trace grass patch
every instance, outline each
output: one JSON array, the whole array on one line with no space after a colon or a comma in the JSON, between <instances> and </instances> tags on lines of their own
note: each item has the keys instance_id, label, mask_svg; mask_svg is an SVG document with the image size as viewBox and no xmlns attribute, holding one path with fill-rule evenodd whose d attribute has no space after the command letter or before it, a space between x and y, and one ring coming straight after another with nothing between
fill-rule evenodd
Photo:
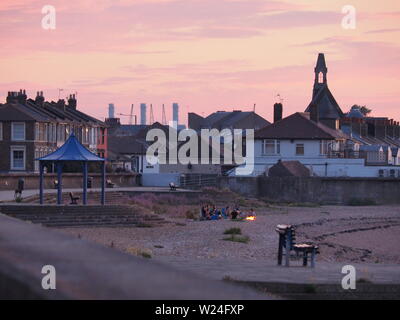
<instances>
[{"instance_id":1,"label":"grass patch","mask_svg":"<svg viewBox=\"0 0 400 320\"><path fill-rule=\"evenodd\" d=\"M142 257L148 259L152 258L151 254L147 252L142 252L141 255Z\"/></svg>"},{"instance_id":2,"label":"grass patch","mask_svg":"<svg viewBox=\"0 0 400 320\"><path fill-rule=\"evenodd\" d=\"M288 203L288 206L291 207L302 207L313 208L320 207L320 204L318 203L306 202L302 202L304 203Z\"/></svg>"},{"instance_id":3,"label":"grass patch","mask_svg":"<svg viewBox=\"0 0 400 320\"><path fill-rule=\"evenodd\" d=\"M239 228L228 228L230 229L226 229L224 232L224 234L229 235L240 235L241 233L241 229Z\"/></svg>"},{"instance_id":4,"label":"grass patch","mask_svg":"<svg viewBox=\"0 0 400 320\"><path fill-rule=\"evenodd\" d=\"M151 228L154 227L150 224L146 223L139 223L135 226L139 228Z\"/></svg>"},{"instance_id":5,"label":"grass patch","mask_svg":"<svg viewBox=\"0 0 400 320\"><path fill-rule=\"evenodd\" d=\"M236 219L230 219L230 221L235 222L245 222L245 219L243 218L238 218Z\"/></svg>"},{"instance_id":6,"label":"grass patch","mask_svg":"<svg viewBox=\"0 0 400 320\"><path fill-rule=\"evenodd\" d=\"M250 239L248 236L244 236L232 234L228 237L223 238L222 240L227 241L242 243L248 243Z\"/></svg>"},{"instance_id":7,"label":"grass patch","mask_svg":"<svg viewBox=\"0 0 400 320\"><path fill-rule=\"evenodd\" d=\"M152 253L150 250L138 248L136 247L130 247L126 249L126 252L133 255L141 257L148 259L152 258Z\"/></svg>"},{"instance_id":8,"label":"grass patch","mask_svg":"<svg viewBox=\"0 0 400 320\"><path fill-rule=\"evenodd\" d=\"M355 282L361 284L363 283L368 284L372 283L369 279L363 278L361 278L359 279Z\"/></svg>"},{"instance_id":9,"label":"grass patch","mask_svg":"<svg viewBox=\"0 0 400 320\"><path fill-rule=\"evenodd\" d=\"M305 286L304 289L304 293L309 294L315 294L317 291L315 285L309 284Z\"/></svg>"},{"instance_id":10,"label":"grass patch","mask_svg":"<svg viewBox=\"0 0 400 320\"><path fill-rule=\"evenodd\" d=\"M185 214L186 219L197 220L199 220L199 210L197 209L190 209L186 211Z\"/></svg>"},{"instance_id":11,"label":"grass patch","mask_svg":"<svg viewBox=\"0 0 400 320\"><path fill-rule=\"evenodd\" d=\"M371 206L376 205L376 204L375 200L368 198L351 198L347 203L347 205L352 206Z\"/></svg>"}]
</instances>

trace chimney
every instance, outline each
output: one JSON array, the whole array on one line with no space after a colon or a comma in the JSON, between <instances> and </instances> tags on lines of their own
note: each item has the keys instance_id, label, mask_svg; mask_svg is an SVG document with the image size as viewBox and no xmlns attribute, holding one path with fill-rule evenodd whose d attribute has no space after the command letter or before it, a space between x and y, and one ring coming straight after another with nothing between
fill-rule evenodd
<instances>
[{"instance_id":1,"label":"chimney","mask_svg":"<svg viewBox=\"0 0 400 320\"><path fill-rule=\"evenodd\" d=\"M392 131L394 131L393 134L394 139L400 139L400 129L399 122L395 122L394 130Z\"/></svg>"},{"instance_id":2,"label":"chimney","mask_svg":"<svg viewBox=\"0 0 400 320\"><path fill-rule=\"evenodd\" d=\"M317 123L319 122L319 113L318 106L315 104L311 104L310 107L310 120L311 120Z\"/></svg>"},{"instance_id":3,"label":"chimney","mask_svg":"<svg viewBox=\"0 0 400 320\"><path fill-rule=\"evenodd\" d=\"M68 102L68 106L74 109L75 111L77 107L77 105L76 95L75 94L71 94L69 97Z\"/></svg>"},{"instance_id":4,"label":"chimney","mask_svg":"<svg viewBox=\"0 0 400 320\"><path fill-rule=\"evenodd\" d=\"M147 123L147 114L146 116L147 111L147 107L145 103L141 103L140 107L141 113L141 120L140 124L142 125L146 125Z\"/></svg>"},{"instance_id":5,"label":"chimney","mask_svg":"<svg viewBox=\"0 0 400 320\"><path fill-rule=\"evenodd\" d=\"M109 106L109 110L108 108L109 114L109 119L115 118L115 107L113 103L110 103Z\"/></svg>"},{"instance_id":6,"label":"chimney","mask_svg":"<svg viewBox=\"0 0 400 320\"><path fill-rule=\"evenodd\" d=\"M385 121L382 121L378 120L376 121L375 122L375 137L378 138L382 139L386 138L387 134L386 133L386 128Z\"/></svg>"},{"instance_id":7,"label":"chimney","mask_svg":"<svg viewBox=\"0 0 400 320\"><path fill-rule=\"evenodd\" d=\"M275 103L274 106L274 123L278 121L282 120L283 111L283 107L282 103Z\"/></svg>"},{"instance_id":8,"label":"chimney","mask_svg":"<svg viewBox=\"0 0 400 320\"><path fill-rule=\"evenodd\" d=\"M26 92L25 90L20 89L20 90L18 94L18 102L21 104L26 104L27 97Z\"/></svg>"},{"instance_id":9,"label":"chimney","mask_svg":"<svg viewBox=\"0 0 400 320\"><path fill-rule=\"evenodd\" d=\"M7 97L6 102L9 103L16 103L17 101L18 92L9 91Z\"/></svg>"},{"instance_id":10,"label":"chimney","mask_svg":"<svg viewBox=\"0 0 400 320\"><path fill-rule=\"evenodd\" d=\"M8 92L8 95L6 101L8 103L15 103L26 104L27 97L26 92L25 90L20 89L20 91L14 92L12 91Z\"/></svg>"},{"instance_id":11,"label":"chimney","mask_svg":"<svg viewBox=\"0 0 400 320\"><path fill-rule=\"evenodd\" d=\"M120 123L120 119L118 118L111 117L113 118L109 118L105 119L105 123L109 126L113 128L115 127L119 127L121 125Z\"/></svg>"},{"instance_id":12,"label":"chimney","mask_svg":"<svg viewBox=\"0 0 400 320\"><path fill-rule=\"evenodd\" d=\"M59 99L56 105L58 105L56 106L62 109L65 110L65 100L63 99Z\"/></svg>"},{"instance_id":13,"label":"chimney","mask_svg":"<svg viewBox=\"0 0 400 320\"><path fill-rule=\"evenodd\" d=\"M173 120L177 125L179 122L179 107L178 103L173 103Z\"/></svg>"},{"instance_id":14,"label":"chimney","mask_svg":"<svg viewBox=\"0 0 400 320\"><path fill-rule=\"evenodd\" d=\"M35 102L37 106L41 106L42 107L44 103L45 100L43 96L43 91L38 91L35 99Z\"/></svg>"}]
</instances>

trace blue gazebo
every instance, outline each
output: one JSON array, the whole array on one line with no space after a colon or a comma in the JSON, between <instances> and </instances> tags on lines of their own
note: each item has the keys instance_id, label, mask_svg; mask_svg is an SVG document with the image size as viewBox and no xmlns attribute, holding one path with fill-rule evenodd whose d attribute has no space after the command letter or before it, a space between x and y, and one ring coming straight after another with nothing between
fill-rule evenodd
<instances>
[{"instance_id":1,"label":"blue gazebo","mask_svg":"<svg viewBox=\"0 0 400 320\"><path fill-rule=\"evenodd\" d=\"M82 145L77 139L73 133L72 133L63 145L58 149L56 151L38 159L40 172L40 204L43 204L43 187L44 167L45 163L54 163L56 166L58 181L57 204L62 204L62 170L65 162L81 162L83 167L83 204L87 205L87 193L88 171L88 162L101 162L102 179L101 190L101 204L105 205L105 159L97 156Z\"/></svg>"}]
</instances>

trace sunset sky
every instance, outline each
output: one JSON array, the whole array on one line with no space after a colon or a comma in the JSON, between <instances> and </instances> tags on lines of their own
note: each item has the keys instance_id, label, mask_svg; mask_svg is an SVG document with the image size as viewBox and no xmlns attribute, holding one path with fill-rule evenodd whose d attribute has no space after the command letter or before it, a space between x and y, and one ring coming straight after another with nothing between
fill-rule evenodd
<instances>
[{"instance_id":1,"label":"sunset sky","mask_svg":"<svg viewBox=\"0 0 400 320\"><path fill-rule=\"evenodd\" d=\"M78 91L78 108L101 119L107 116L108 103L115 103L117 113L129 113L131 103L135 104L136 113L141 102L152 103L155 110L155 119L161 122L161 104L167 105L167 118L171 117L171 103L180 103L182 122L186 122L187 111L207 115L215 110L250 109L257 103L257 113L272 120L272 107L278 93L283 97L284 115L299 111L304 111L311 98L314 66L319 52L325 52L328 69L328 83L340 106L346 112L352 104L366 105L373 109L373 115L392 117L400 121L400 0L367 1L363 0L274 0L0 0L0 102L4 101L8 91L26 89L30 97L42 89L47 100L58 100L59 88L64 89L61 96ZM357 26L355 30L342 29L342 7L346 5L353 5L357 10ZM41 25L43 16L41 12L44 5L53 5L56 9L56 30L44 30ZM124 123L129 119L122 117Z\"/></svg>"}]
</instances>

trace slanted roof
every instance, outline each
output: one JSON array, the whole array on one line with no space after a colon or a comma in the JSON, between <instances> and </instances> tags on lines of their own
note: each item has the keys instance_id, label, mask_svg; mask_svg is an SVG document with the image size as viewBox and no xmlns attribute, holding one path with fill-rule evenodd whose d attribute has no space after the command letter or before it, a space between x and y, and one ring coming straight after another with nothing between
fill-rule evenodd
<instances>
[{"instance_id":1,"label":"slanted roof","mask_svg":"<svg viewBox=\"0 0 400 320\"><path fill-rule=\"evenodd\" d=\"M314 92L313 98L309 105L305 111L306 112L311 112L311 105L315 104L318 108L319 116L322 119L336 119L343 118L344 114L327 85L322 85L315 89Z\"/></svg>"},{"instance_id":2,"label":"slanted roof","mask_svg":"<svg viewBox=\"0 0 400 320\"><path fill-rule=\"evenodd\" d=\"M138 134L143 128L147 127L147 125L122 125L124 124L114 127L110 127L108 130L110 136L134 136Z\"/></svg>"},{"instance_id":3,"label":"slanted roof","mask_svg":"<svg viewBox=\"0 0 400 320\"><path fill-rule=\"evenodd\" d=\"M31 110L26 106L19 103L7 103L0 106L0 118L4 121L47 121L47 118L42 115Z\"/></svg>"},{"instance_id":4,"label":"slanted roof","mask_svg":"<svg viewBox=\"0 0 400 320\"><path fill-rule=\"evenodd\" d=\"M270 124L268 121L261 117L253 111L241 111L218 111L211 114L202 120L201 128L215 128L221 130L225 128L240 128L244 122L249 121L253 127L260 128Z\"/></svg>"},{"instance_id":5,"label":"slanted roof","mask_svg":"<svg viewBox=\"0 0 400 320\"><path fill-rule=\"evenodd\" d=\"M319 53L318 56L316 67L315 69L318 71L327 70L325 58L324 53Z\"/></svg>"},{"instance_id":6,"label":"slanted roof","mask_svg":"<svg viewBox=\"0 0 400 320\"><path fill-rule=\"evenodd\" d=\"M317 123L309 119L309 113L301 113L297 112L283 119L261 129L255 132L255 139L283 139L290 140L294 139L303 140L326 140L347 139L351 138L341 131L332 129L319 122Z\"/></svg>"},{"instance_id":7,"label":"slanted roof","mask_svg":"<svg viewBox=\"0 0 400 320\"><path fill-rule=\"evenodd\" d=\"M295 177L309 177L310 175L310 170L301 163L302 162L296 161L283 161L279 160L275 165L270 168L268 172L268 176L273 177L286 177L290 176Z\"/></svg>"},{"instance_id":8,"label":"slanted roof","mask_svg":"<svg viewBox=\"0 0 400 320\"><path fill-rule=\"evenodd\" d=\"M80 143L73 133L72 133L63 145L54 152L47 155L36 160L43 161L100 161L104 162L105 159L98 156L91 152Z\"/></svg>"},{"instance_id":9,"label":"slanted roof","mask_svg":"<svg viewBox=\"0 0 400 320\"><path fill-rule=\"evenodd\" d=\"M378 145L361 145L360 147L360 151L374 151L376 152L383 151L382 146Z\"/></svg>"},{"instance_id":10,"label":"slanted roof","mask_svg":"<svg viewBox=\"0 0 400 320\"><path fill-rule=\"evenodd\" d=\"M108 136L108 147L110 151L117 155L128 154L145 154L147 149L147 145L139 139L135 137L131 136Z\"/></svg>"}]
</instances>

